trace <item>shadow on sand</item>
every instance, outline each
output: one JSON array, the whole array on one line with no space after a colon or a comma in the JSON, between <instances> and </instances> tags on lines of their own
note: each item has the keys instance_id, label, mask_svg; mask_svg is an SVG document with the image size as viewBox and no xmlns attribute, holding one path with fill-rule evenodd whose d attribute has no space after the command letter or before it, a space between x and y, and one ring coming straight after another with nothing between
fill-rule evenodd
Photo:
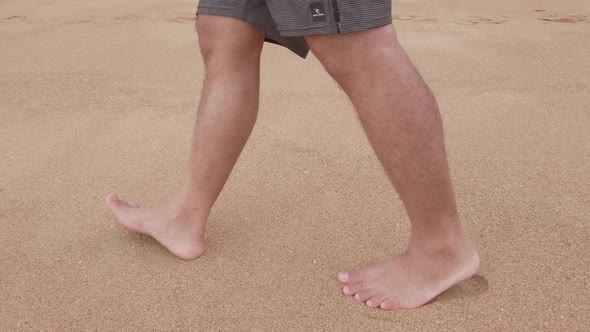
<instances>
[{"instance_id":1,"label":"shadow on sand","mask_svg":"<svg viewBox=\"0 0 590 332\"><path fill-rule=\"evenodd\" d=\"M475 275L475 276L456 285L444 292L429 303L430 304L438 302L444 302L454 300L459 300L479 297L481 295L487 292L489 288L489 284L487 280L484 276L479 275Z\"/></svg>"}]
</instances>

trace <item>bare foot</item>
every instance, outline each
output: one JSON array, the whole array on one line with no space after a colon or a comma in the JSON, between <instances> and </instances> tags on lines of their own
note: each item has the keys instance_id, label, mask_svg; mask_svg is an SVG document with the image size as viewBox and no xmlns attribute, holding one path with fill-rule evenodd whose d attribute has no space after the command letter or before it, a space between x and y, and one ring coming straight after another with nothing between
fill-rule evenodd
<instances>
[{"instance_id":1,"label":"bare foot","mask_svg":"<svg viewBox=\"0 0 590 332\"><path fill-rule=\"evenodd\" d=\"M182 259L189 260L197 258L204 252L204 222L195 215L187 213L172 213L165 209L153 209L141 208L135 204L118 198L116 194L111 194L106 197L106 205L118 220L120 224L129 230L149 235L155 239L176 256Z\"/></svg>"},{"instance_id":2,"label":"bare foot","mask_svg":"<svg viewBox=\"0 0 590 332\"><path fill-rule=\"evenodd\" d=\"M343 272L338 275L338 280L343 286L344 294L350 296L372 308L380 308L385 310L417 308L427 303L440 294L454 285L474 275L479 267L479 258L473 247L466 241L455 250L443 250L427 252L411 247L402 254L385 261L354 272Z\"/></svg>"}]
</instances>

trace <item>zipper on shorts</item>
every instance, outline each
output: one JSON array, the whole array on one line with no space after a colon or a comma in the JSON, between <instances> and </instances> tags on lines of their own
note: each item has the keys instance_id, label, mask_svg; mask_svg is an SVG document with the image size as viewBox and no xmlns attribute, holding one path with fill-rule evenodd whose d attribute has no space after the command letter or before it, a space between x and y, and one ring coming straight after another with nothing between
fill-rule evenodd
<instances>
[{"instance_id":1,"label":"zipper on shorts","mask_svg":"<svg viewBox=\"0 0 590 332\"><path fill-rule=\"evenodd\" d=\"M340 34L341 32L340 12L339 9L338 5L337 0L331 0L332 6L332 10L334 18L336 25L337 33Z\"/></svg>"}]
</instances>

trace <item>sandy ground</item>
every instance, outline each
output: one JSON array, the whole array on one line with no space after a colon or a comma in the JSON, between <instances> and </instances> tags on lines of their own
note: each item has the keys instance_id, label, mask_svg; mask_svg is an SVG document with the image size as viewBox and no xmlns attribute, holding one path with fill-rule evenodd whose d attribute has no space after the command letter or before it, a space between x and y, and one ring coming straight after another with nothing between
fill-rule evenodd
<instances>
[{"instance_id":1,"label":"sandy ground","mask_svg":"<svg viewBox=\"0 0 590 332\"><path fill-rule=\"evenodd\" d=\"M160 205L177 186L186 162L203 73L192 23L196 2L186 0L155 1L3 0L0 11L0 331L165 330L330 330L334 331L393 330L581 331L590 329L590 240L590 61L590 1L502 1L436 0L395 1L394 8L400 38L437 96L444 117L452 169L463 220L482 257L481 274L449 290L433 302L416 311L384 312L370 309L342 295L334 274L401 251L408 236L407 218L377 162L344 95L313 57L304 61L280 47L267 44L263 57L263 84L259 122L212 215L204 258L189 263L174 258L153 240L123 231L103 206L103 197L113 189L147 206Z\"/></svg>"}]
</instances>

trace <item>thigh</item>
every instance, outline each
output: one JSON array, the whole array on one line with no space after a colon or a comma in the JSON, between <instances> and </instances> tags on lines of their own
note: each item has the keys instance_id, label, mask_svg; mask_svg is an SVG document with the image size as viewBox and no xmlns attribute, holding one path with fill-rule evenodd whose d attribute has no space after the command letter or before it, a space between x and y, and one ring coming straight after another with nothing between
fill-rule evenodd
<instances>
[{"instance_id":1,"label":"thigh","mask_svg":"<svg viewBox=\"0 0 590 332\"><path fill-rule=\"evenodd\" d=\"M243 21L263 32L266 41L281 45L289 49L302 57L306 57L309 50L303 37L286 37L281 35L270 12L269 5L267 0L200 0L197 15L225 16L238 19ZM287 0L282 1L289 2Z\"/></svg>"},{"instance_id":2,"label":"thigh","mask_svg":"<svg viewBox=\"0 0 590 332\"><path fill-rule=\"evenodd\" d=\"M305 36L306 40L311 50L331 76L342 86L352 99L357 98L361 90L360 96L369 92L357 87L371 87L384 76L387 71L393 70L399 73L411 70L407 65L406 57L404 52L397 40L395 31L392 24L363 31L336 35L327 35Z\"/></svg>"},{"instance_id":3,"label":"thigh","mask_svg":"<svg viewBox=\"0 0 590 332\"><path fill-rule=\"evenodd\" d=\"M365 0L361 1L351 0L334 0L338 5L340 20L340 29L341 33L346 33L364 31L391 24L392 22L392 0Z\"/></svg>"},{"instance_id":4,"label":"thigh","mask_svg":"<svg viewBox=\"0 0 590 332\"><path fill-rule=\"evenodd\" d=\"M202 16L213 16L237 19L250 26L240 25L237 22L229 23L227 28L237 30L232 33L239 33L240 28L250 32L254 27L264 33L274 30L274 24L265 0L200 0L198 6L197 15ZM218 25L217 29L228 30ZM226 22L232 22L227 19Z\"/></svg>"},{"instance_id":5,"label":"thigh","mask_svg":"<svg viewBox=\"0 0 590 332\"><path fill-rule=\"evenodd\" d=\"M264 33L253 26L239 19L219 15L199 14L196 21L196 28L199 38L199 42L203 56L207 57L213 53L217 55L223 54L228 57L239 57L253 52L260 53L264 39Z\"/></svg>"}]
</instances>

